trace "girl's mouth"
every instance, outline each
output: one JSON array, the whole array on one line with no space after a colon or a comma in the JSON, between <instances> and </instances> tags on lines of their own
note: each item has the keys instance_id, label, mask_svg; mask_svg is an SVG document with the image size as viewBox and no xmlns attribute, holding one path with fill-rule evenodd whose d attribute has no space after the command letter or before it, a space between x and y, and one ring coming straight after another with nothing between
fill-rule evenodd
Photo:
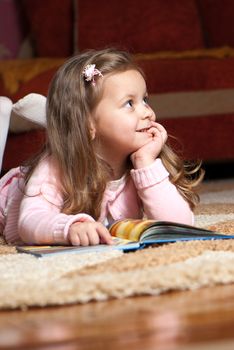
<instances>
[{"instance_id":1,"label":"girl's mouth","mask_svg":"<svg viewBox=\"0 0 234 350\"><path fill-rule=\"evenodd\" d=\"M138 132L147 132L149 128L142 128L144 129L135 130Z\"/></svg>"}]
</instances>

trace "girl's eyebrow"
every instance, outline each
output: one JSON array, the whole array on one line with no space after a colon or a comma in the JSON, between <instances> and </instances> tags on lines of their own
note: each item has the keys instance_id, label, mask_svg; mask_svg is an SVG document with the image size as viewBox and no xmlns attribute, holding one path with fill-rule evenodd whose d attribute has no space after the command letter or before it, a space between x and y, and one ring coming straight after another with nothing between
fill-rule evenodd
<instances>
[{"instance_id":1,"label":"girl's eyebrow","mask_svg":"<svg viewBox=\"0 0 234 350\"><path fill-rule=\"evenodd\" d=\"M131 93L127 94L119 99L119 102L125 101L125 100L134 98L136 95L137 94L129 94ZM148 93L146 89L143 95L144 96L148 96Z\"/></svg>"},{"instance_id":2,"label":"girl's eyebrow","mask_svg":"<svg viewBox=\"0 0 234 350\"><path fill-rule=\"evenodd\" d=\"M125 95L119 99L119 102L123 102L129 99L131 99L135 97L135 94L127 94Z\"/></svg>"}]
</instances>

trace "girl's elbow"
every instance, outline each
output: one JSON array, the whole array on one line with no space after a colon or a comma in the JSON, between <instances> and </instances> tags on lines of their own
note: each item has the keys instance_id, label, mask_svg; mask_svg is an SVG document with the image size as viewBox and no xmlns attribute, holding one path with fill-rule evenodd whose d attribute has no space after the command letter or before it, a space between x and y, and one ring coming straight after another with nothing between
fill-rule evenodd
<instances>
[{"instance_id":1,"label":"girl's elbow","mask_svg":"<svg viewBox=\"0 0 234 350\"><path fill-rule=\"evenodd\" d=\"M33 236L32 232L19 226L18 227L18 234L20 238L20 239L23 243L32 245L37 243Z\"/></svg>"},{"instance_id":2,"label":"girl's elbow","mask_svg":"<svg viewBox=\"0 0 234 350\"><path fill-rule=\"evenodd\" d=\"M35 225L31 225L33 224L29 222L31 221L21 217L18 222L18 234L22 242L26 243L24 244L29 244L33 245L34 244L38 244L36 237L35 230Z\"/></svg>"},{"instance_id":3,"label":"girl's elbow","mask_svg":"<svg viewBox=\"0 0 234 350\"><path fill-rule=\"evenodd\" d=\"M175 216L177 222L182 223L180 224L190 225L194 225L194 214L192 210L191 210L189 206Z\"/></svg>"}]
</instances>

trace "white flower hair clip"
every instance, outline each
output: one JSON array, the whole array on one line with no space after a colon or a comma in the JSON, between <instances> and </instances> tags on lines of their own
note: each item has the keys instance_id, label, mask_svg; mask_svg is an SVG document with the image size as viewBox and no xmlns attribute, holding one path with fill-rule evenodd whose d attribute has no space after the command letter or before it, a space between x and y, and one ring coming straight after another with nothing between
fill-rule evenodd
<instances>
[{"instance_id":1,"label":"white flower hair clip","mask_svg":"<svg viewBox=\"0 0 234 350\"><path fill-rule=\"evenodd\" d=\"M96 68L95 69L95 64L91 64L87 65L84 69L82 73L84 76L86 81L91 81L92 85L96 86L95 85L96 83L95 81L95 77L96 75L102 77L103 77L102 73Z\"/></svg>"}]
</instances>

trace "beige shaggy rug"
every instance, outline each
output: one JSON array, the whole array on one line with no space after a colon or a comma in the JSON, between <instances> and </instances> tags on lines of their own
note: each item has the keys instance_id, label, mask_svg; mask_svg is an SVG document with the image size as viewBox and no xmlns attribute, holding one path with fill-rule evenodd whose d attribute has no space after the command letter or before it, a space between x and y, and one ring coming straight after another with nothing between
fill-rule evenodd
<instances>
[{"instance_id":1,"label":"beige shaggy rug","mask_svg":"<svg viewBox=\"0 0 234 350\"><path fill-rule=\"evenodd\" d=\"M112 298L121 298L138 295L154 295L173 290L185 290L234 282L234 240L199 241L181 242L161 245L132 253L124 254L120 251L86 254L66 254L37 258L28 254L17 254L15 248L5 245L3 241L0 247L0 308L22 308L33 306L60 305L74 303L84 303L94 300L106 300ZM234 233L234 179L204 182L200 189L201 201L195 212L196 225L227 233Z\"/></svg>"}]
</instances>

